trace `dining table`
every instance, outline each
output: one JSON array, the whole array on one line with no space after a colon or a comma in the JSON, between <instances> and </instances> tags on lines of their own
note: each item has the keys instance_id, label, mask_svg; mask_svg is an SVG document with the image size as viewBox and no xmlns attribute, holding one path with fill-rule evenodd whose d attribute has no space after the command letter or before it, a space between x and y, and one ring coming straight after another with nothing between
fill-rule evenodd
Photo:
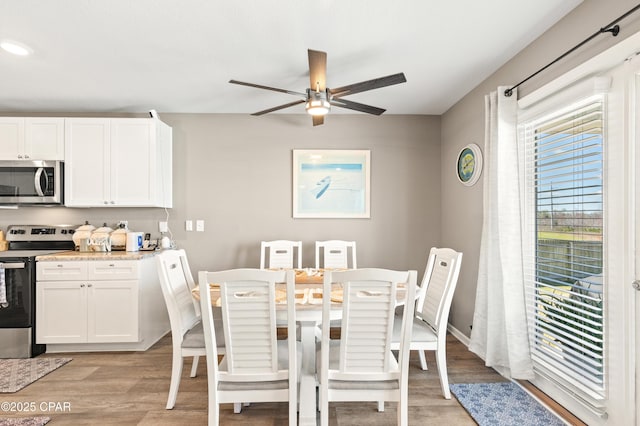
<instances>
[{"instance_id":1,"label":"dining table","mask_svg":"<svg viewBox=\"0 0 640 426\"><path fill-rule=\"evenodd\" d=\"M316 425L317 401L316 350L316 332L318 324L322 322L322 288L324 276L324 269L305 268L295 270L296 294L296 321L300 326L300 342L302 353L299 382L299 413L298 424L302 426L311 425ZM334 284L331 293L332 307L330 315L332 320L341 319L342 315L342 289L340 285ZM276 309L276 317L286 323L286 311L285 307L286 297L285 284L276 284L276 304L284 309ZM210 287L212 304L219 306L219 284L210 283ZM195 298L199 300L199 288L195 287L192 292Z\"/></svg>"}]
</instances>

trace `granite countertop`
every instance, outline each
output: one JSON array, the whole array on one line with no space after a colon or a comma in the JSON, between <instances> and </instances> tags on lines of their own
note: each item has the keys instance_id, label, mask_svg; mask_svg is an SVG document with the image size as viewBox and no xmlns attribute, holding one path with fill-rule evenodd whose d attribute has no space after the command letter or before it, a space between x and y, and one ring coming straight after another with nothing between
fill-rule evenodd
<instances>
[{"instance_id":1,"label":"granite countertop","mask_svg":"<svg viewBox=\"0 0 640 426\"><path fill-rule=\"evenodd\" d=\"M68 251L37 256L35 261L73 261L96 260L138 260L149 257L153 257L159 251L144 251L132 252L122 251L100 252L90 252Z\"/></svg>"}]
</instances>

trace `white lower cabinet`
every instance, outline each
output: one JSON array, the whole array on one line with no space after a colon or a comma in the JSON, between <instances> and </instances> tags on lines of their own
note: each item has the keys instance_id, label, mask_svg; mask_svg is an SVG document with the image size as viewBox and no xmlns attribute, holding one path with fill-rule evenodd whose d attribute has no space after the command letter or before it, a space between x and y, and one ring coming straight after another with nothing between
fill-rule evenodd
<instances>
[{"instance_id":1,"label":"white lower cabinet","mask_svg":"<svg viewBox=\"0 0 640 426\"><path fill-rule=\"evenodd\" d=\"M53 261L55 262L37 262L36 325L36 342L44 344L139 342L139 286L138 261Z\"/></svg>"},{"instance_id":2,"label":"white lower cabinet","mask_svg":"<svg viewBox=\"0 0 640 426\"><path fill-rule=\"evenodd\" d=\"M87 342L134 342L139 340L138 313L138 281L96 281L88 284L87 293Z\"/></svg>"},{"instance_id":3,"label":"white lower cabinet","mask_svg":"<svg viewBox=\"0 0 640 426\"><path fill-rule=\"evenodd\" d=\"M86 284L75 281L60 281L58 282L41 282L37 283L36 307L36 343L78 343L87 341L87 301Z\"/></svg>"}]
</instances>

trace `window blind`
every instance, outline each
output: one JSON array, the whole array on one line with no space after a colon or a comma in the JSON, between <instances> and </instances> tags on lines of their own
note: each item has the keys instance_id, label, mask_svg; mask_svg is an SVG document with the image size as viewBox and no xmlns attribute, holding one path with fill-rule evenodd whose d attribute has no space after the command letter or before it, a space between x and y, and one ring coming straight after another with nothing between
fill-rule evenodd
<instances>
[{"instance_id":1,"label":"window blind","mask_svg":"<svg viewBox=\"0 0 640 426\"><path fill-rule=\"evenodd\" d=\"M533 235L534 247L527 262L532 267L525 279L528 304L531 348L535 369L596 407L605 397L605 346L603 300L603 140L604 100L602 96L597 96L524 125L526 178L529 203L529 227Z\"/></svg>"}]
</instances>

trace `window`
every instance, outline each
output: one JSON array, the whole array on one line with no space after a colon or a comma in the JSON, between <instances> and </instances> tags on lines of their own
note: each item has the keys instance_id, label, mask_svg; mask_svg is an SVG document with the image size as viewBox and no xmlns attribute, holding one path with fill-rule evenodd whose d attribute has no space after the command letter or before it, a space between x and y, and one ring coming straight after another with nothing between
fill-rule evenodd
<instances>
[{"instance_id":1,"label":"window","mask_svg":"<svg viewBox=\"0 0 640 426\"><path fill-rule=\"evenodd\" d=\"M546 376L593 407L601 406L606 394L605 365L605 348L603 300L603 224L603 170L604 96L596 96L522 125L519 132L525 143L525 189L527 200L526 229L532 242L529 254L525 253L526 274L525 281L528 305L531 349L536 373Z\"/></svg>"}]
</instances>

